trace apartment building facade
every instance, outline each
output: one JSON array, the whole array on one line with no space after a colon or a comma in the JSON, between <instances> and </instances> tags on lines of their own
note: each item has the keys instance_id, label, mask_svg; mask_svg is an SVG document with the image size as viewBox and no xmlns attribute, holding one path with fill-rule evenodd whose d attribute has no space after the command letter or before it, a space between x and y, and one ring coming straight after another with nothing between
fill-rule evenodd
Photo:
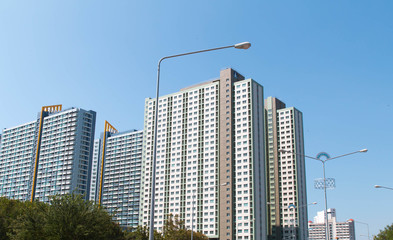
<instances>
[{"instance_id":1,"label":"apartment building facade","mask_svg":"<svg viewBox=\"0 0 393 240\"><path fill-rule=\"evenodd\" d=\"M31 186L29 186L31 182L31 177L32 166L34 159L35 147L36 145L37 121L26 123L21 125L3 130L0 148L0 196L20 200L28 200L31 193Z\"/></svg>"},{"instance_id":2,"label":"apartment building facade","mask_svg":"<svg viewBox=\"0 0 393 240\"><path fill-rule=\"evenodd\" d=\"M135 130L127 131L119 133L113 128L107 128L103 135L101 153L98 170L97 193L98 193L96 201L107 209L113 216L113 220L125 228L134 228L138 226L139 222L139 215L141 171L142 149L142 142L143 132Z\"/></svg>"},{"instance_id":3,"label":"apartment building facade","mask_svg":"<svg viewBox=\"0 0 393 240\"><path fill-rule=\"evenodd\" d=\"M268 216L268 233L269 239L302 239L306 240L308 235L307 230L307 205L306 182L304 151L303 122L301 112L295 108L291 107L286 107L286 104L274 97L268 97L265 101L266 126L267 158L266 164L267 174L266 182L267 186Z\"/></svg>"},{"instance_id":4,"label":"apartment building facade","mask_svg":"<svg viewBox=\"0 0 393 240\"><path fill-rule=\"evenodd\" d=\"M160 97L157 102L153 99L146 99L145 108L142 167L142 180L140 208L140 225L149 225L150 213L152 164L154 136L155 104L158 104L157 153L156 163L155 228L161 232L169 215L176 215L185 222L185 227L202 233L213 239L266 239L266 217L265 184L265 152L263 87L252 79L247 79L232 69L221 70L219 79L182 89L178 92Z\"/></svg>"},{"instance_id":5,"label":"apartment building facade","mask_svg":"<svg viewBox=\"0 0 393 240\"><path fill-rule=\"evenodd\" d=\"M102 146L102 142L101 139L95 139L94 141L92 159L92 165L91 169L92 169L91 173L90 184L90 189L89 200L94 202L98 199L97 194L97 189L99 185L99 166Z\"/></svg>"},{"instance_id":6,"label":"apartment building facade","mask_svg":"<svg viewBox=\"0 0 393 240\"><path fill-rule=\"evenodd\" d=\"M3 137L1 141L0 160L0 181L1 189L0 195L10 198L22 200L37 200L47 202L49 201L49 196L74 192L88 196L89 192L89 183L91 168L91 157L94 137L96 113L93 111L88 111L78 108L72 108L63 110L61 105L43 107L36 121L20 125L3 131Z\"/></svg>"}]
</instances>

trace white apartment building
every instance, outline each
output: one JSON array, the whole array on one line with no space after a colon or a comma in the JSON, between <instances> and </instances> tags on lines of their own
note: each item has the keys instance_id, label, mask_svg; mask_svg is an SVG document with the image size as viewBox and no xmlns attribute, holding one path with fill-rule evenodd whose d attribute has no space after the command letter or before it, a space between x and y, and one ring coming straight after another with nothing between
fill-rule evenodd
<instances>
[{"instance_id":1,"label":"white apartment building","mask_svg":"<svg viewBox=\"0 0 393 240\"><path fill-rule=\"evenodd\" d=\"M294 107L286 107L285 103L273 97L270 97L265 100L265 104L267 124L267 174L267 186L269 207L268 216L268 233L269 239L299 239L306 240L308 235L307 232L307 205L306 182L304 150L303 124L302 113ZM278 152L282 149L289 152Z\"/></svg>"},{"instance_id":2,"label":"white apartment building","mask_svg":"<svg viewBox=\"0 0 393 240\"><path fill-rule=\"evenodd\" d=\"M142 147L142 141L143 131L132 130L127 132L117 133L106 132L104 155L104 169L102 178L101 197L101 203L113 216L113 220L124 227L134 228L138 226L139 221L139 208L141 173Z\"/></svg>"},{"instance_id":3,"label":"white apartment building","mask_svg":"<svg viewBox=\"0 0 393 240\"><path fill-rule=\"evenodd\" d=\"M95 126L95 112L76 108L71 108L45 117L43 122L37 172L37 178L35 192L35 199L46 202L49 201L49 196L60 194L66 194L72 192L82 194L88 199L91 169L91 162L93 146Z\"/></svg>"},{"instance_id":4,"label":"white apartment building","mask_svg":"<svg viewBox=\"0 0 393 240\"><path fill-rule=\"evenodd\" d=\"M0 176L1 196L22 200L36 200L48 202L50 195L62 194L74 192L88 196L91 162L90 164L95 127L95 112L76 108L61 111L61 105L43 107L41 113L36 121L12 128L3 130L3 137L1 141Z\"/></svg>"},{"instance_id":5,"label":"white apartment building","mask_svg":"<svg viewBox=\"0 0 393 240\"><path fill-rule=\"evenodd\" d=\"M155 228L162 232L165 221L169 215L178 215L180 219L185 221L186 228L191 229L192 221L194 231L202 232L212 239L266 239L265 216L265 172L263 87L251 79L246 79L231 68L221 71L219 79L183 89L176 93L160 97L158 103L157 154L155 210ZM155 116L154 111L155 99L146 99L143 145L141 198L140 205L140 225L149 226L151 194L151 180Z\"/></svg>"},{"instance_id":6,"label":"white apartment building","mask_svg":"<svg viewBox=\"0 0 393 240\"><path fill-rule=\"evenodd\" d=\"M330 239L349 240L355 240L355 222L352 218L345 222L337 222L336 214L336 210L333 208L329 209L328 210L329 236ZM325 211L318 212L316 217L314 217L314 221L308 221L309 239L312 240L322 240L326 239Z\"/></svg>"},{"instance_id":7,"label":"white apartment building","mask_svg":"<svg viewBox=\"0 0 393 240\"><path fill-rule=\"evenodd\" d=\"M37 121L36 121L3 130L2 138L0 144L0 196L25 201L23 200L28 200L31 193L31 175L34 159L37 130Z\"/></svg>"},{"instance_id":8,"label":"white apartment building","mask_svg":"<svg viewBox=\"0 0 393 240\"><path fill-rule=\"evenodd\" d=\"M99 178L98 180L99 172L99 167L101 147L101 139L98 139L94 140L92 159L92 167L90 183L90 191L89 200L92 201L96 202L97 196L97 188L99 184Z\"/></svg>"}]
</instances>

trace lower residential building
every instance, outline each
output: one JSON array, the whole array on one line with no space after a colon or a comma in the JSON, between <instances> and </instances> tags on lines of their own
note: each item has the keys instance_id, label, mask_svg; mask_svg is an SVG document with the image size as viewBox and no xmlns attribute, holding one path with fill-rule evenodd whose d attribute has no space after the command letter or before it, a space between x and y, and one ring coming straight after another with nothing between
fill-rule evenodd
<instances>
[{"instance_id":1,"label":"lower residential building","mask_svg":"<svg viewBox=\"0 0 393 240\"><path fill-rule=\"evenodd\" d=\"M138 226L139 221L139 208L141 172L142 146L142 142L143 132L134 130L118 133L110 124L106 122L106 127L101 142L102 144L100 150L101 156L98 162L97 187L97 197L96 202L105 207L113 217L113 219L124 228L134 228Z\"/></svg>"},{"instance_id":2,"label":"lower residential building","mask_svg":"<svg viewBox=\"0 0 393 240\"><path fill-rule=\"evenodd\" d=\"M336 210L333 208L328 209L328 213L329 235L329 239L350 240L355 240L355 223L353 219L349 219L348 221L344 222L337 222L336 217ZM325 214L324 216L325 211L318 212L316 217L314 217L314 222L310 220L308 224L309 236L310 240L326 240L326 235Z\"/></svg>"}]
</instances>

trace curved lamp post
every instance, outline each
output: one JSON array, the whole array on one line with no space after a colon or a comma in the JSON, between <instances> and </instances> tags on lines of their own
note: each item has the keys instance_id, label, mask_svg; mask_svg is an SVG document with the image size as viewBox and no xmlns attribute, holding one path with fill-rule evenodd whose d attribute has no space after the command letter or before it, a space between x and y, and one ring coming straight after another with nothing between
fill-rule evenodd
<instances>
[{"instance_id":1,"label":"curved lamp post","mask_svg":"<svg viewBox=\"0 0 393 240\"><path fill-rule=\"evenodd\" d=\"M323 164L323 180L324 184L323 187L324 191L325 209L325 227L326 239L329 240L330 237L329 232L328 218L327 205L327 193L326 188L327 190L326 184L325 163L328 161L346 156L358 153L365 153L369 150L368 149L364 149L349 153L341 155L335 157L331 157L326 153L324 152L318 153L316 157L312 157L302 154L282 149L278 150L278 152L285 153L291 153L308 158L319 161ZM325 157L327 159L321 159L321 157Z\"/></svg>"},{"instance_id":2,"label":"curved lamp post","mask_svg":"<svg viewBox=\"0 0 393 240\"><path fill-rule=\"evenodd\" d=\"M248 42L243 42L233 45L208 49L180 54L168 56L161 58L158 63L157 77L156 94L155 106L154 133L153 157L152 162L153 166L152 171L152 183L151 196L150 217L149 240L154 240L154 216L155 200L156 168L156 151L157 139L158 111L159 91L160 69L161 62L166 59L195 54L200 53L218 50L229 48L244 49L248 49L252 44Z\"/></svg>"}]
</instances>

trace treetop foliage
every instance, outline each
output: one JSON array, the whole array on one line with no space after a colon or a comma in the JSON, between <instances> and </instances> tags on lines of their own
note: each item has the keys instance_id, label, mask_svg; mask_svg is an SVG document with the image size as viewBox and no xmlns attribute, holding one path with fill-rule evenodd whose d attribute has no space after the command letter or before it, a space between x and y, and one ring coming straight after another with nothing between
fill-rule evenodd
<instances>
[{"instance_id":1,"label":"treetop foliage","mask_svg":"<svg viewBox=\"0 0 393 240\"><path fill-rule=\"evenodd\" d=\"M70 195L52 196L49 204L36 201L32 202L27 201L25 202L0 197L0 239L9 240L39 240L43 239L56 240L88 240L92 239L97 240L148 240L149 234L148 228L139 226L135 229L125 231L116 223L112 221L112 216L103 208L89 201L85 201L81 195L77 194L68 194ZM155 231L154 236L154 240L186 240L191 239L191 231L184 228L184 222L179 220L177 215L174 217L170 215L164 227L163 234ZM201 233L193 232L193 239L198 240L204 240L209 239Z\"/></svg>"},{"instance_id":2,"label":"treetop foliage","mask_svg":"<svg viewBox=\"0 0 393 240\"><path fill-rule=\"evenodd\" d=\"M389 240L393 239L393 224L386 226L383 231L382 229L379 234L374 237L374 240Z\"/></svg>"}]
</instances>

